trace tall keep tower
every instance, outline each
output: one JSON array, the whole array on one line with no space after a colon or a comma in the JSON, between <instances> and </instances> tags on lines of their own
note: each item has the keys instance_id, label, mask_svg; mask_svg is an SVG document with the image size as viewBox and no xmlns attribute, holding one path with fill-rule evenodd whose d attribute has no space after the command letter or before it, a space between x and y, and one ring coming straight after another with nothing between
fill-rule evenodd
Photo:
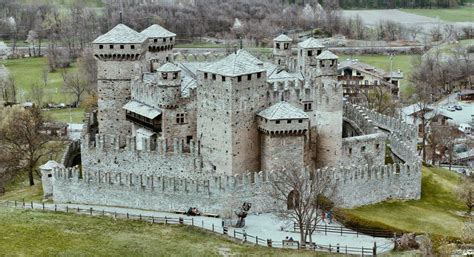
<instances>
[{"instance_id":1,"label":"tall keep tower","mask_svg":"<svg viewBox=\"0 0 474 257\"><path fill-rule=\"evenodd\" d=\"M309 76L310 67L317 67L317 62L316 57L323 52L324 46L319 43L315 38L310 38L298 44L298 66L297 70L301 72L305 78L306 77Z\"/></svg>"},{"instance_id":2,"label":"tall keep tower","mask_svg":"<svg viewBox=\"0 0 474 257\"><path fill-rule=\"evenodd\" d=\"M136 65L141 63L144 57L146 40L145 36L122 24L119 24L105 34L98 37L93 43L94 56L97 60L98 74L98 108L99 132L103 134L125 135L131 133L131 124L125 119L125 110L121 108L131 99L131 80L136 70L142 66Z\"/></svg>"},{"instance_id":3,"label":"tall keep tower","mask_svg":"<svg viewBox=\"0 0 474 257\"><path fill-rule=\"evenodd\" d=\"M273 56L274 64L278 65L285 69L287 69L291 66L292 46L292 39L289 37L283 34L281 34L273 40Z\"/></svg>"},{"instance_id":4,"label":"tall keep tower","mask_svg":"<svg viewBox=\"0 0 474 257\"><path fill-rule=\"evenodd\" d=\"M148 38L148 50L146 54L147 70L150 72L156 71L160 66L168 62L173 62L173 57L172 50L174 47L176 34L169 31L159 25L155 24L147 28L140 33L141 34Z\"/></svg>"},{"instance_id":5,"label":"tall keep tower","mask_svg":"<svg viewBox=\"0 0 474 257\"><path fill-rule=\"evenodd\" d=\"M261 61L254 57L244 50L240 50L235 53L200 70L199 78L203 86L198 89L197 102L197 139L200 144L201 154L206 161L205 165L212 169L217 173L232 175L259 170L260 166L259 143L259 134L257 129L256 114L265 107L265 95L268 87L266 81L266 72Z\"/></svg>"},{"instance_id":6,"label":"tall keep tower","mask_svg":"<svg viewBox=\"0 0 474 257\"><path fill-rule=\"evenodd\" d=\"M314 123L317 138L316 141L316 163L318 167L329 166L339 166L342 156L343 98L343 91L342 86L337 79L337 63L338 57L327 50L316 56L317 66L310 69L310 77L315 83L315 96Z\"/></svg>"}]
</instances>

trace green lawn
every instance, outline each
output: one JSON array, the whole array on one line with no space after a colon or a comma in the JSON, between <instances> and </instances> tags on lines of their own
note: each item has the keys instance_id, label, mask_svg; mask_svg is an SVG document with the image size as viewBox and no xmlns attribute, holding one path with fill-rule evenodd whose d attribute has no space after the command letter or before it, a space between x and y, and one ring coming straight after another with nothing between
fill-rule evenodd
<instances>
[{"instance_id":1,"label":"green lawn","mask_svg":"<svg viewBox=\"0 0 474 257\"><path fill-rule=\"evenodd\" d=\"M428 17L434 18L438 18L445 21L454 22L474 22L474 7L469 7L465 6L467 7L444 9L401 9L402 11Z\"/></svg>"},{"instance_id":2,"label":"green lawn","mask_svg":"<svg viewBox=\"0 0 474 257\"><path fill-rule=\"evenodd\" d=\"M442 236L461 237L461 234L464 218L458 215L467 210L464 204L456 199L454 192L461 179L460 176L448 170L440 168L431 168L423 167L422 194L421 200L403 201L389 201L377 204L365 206L353 209L347 209L339 210L339 215L345 219L344 223L372 228L377 228L430 234L434 236Z\"/></svg>"},{"instance_id":3,"label":"green lawn","mask_svg":"<svg viewBox=\"0 0 474 257\"><path fill-rule=\"evenodd\" d=\"M66 108L62 109L53 109L46 111L44 111L44 114L48 116L53 120L59 121L67 123L83 123L84 115L84 109L79 108L75 108L69 109L70 108Z\"/></svg>"},{"instance_id":4,"label":"green lawn","mask_svg":"<svg viewBox=\"0 0 474 257\"><path fill-rule=\"evenodd\" d=\"M31 101L31 88L34 83L43 84L43 70L47 68L47 60L44 56L38 58L31 58L13 59L0 61L0 63L5 65L13 76L18 89L18 97L20 102ZM45 97L44 102L68 103L73 101L73 97L62 92L61 89L63 82L60 70L52 73L48 73L48 83L45 92ZM67 71L72 72L77 69L74 65Z\"/></svg>"},{"instance_id":5,"label":"green lawn","mask_svg":"<svg viewBox=\"0 0 474 257\"><path fill-rule=\"evenodd\" d=\"M232 256L329 256L325 254L316 254L312 252L288 250L271 249L264 247L259 247L230 240L203 230L186 226L149 224L144 222L120 220L104 217L91 217L72 214L39 212L0 207L0 225L1 229L0 242L0 253L6 253L10 256L207 256L223 256L218 253L226 251Z\"/></svg>"},{"instance_id":6,"label":"green lawn","mask_svg":"<svg viewBox=\"0 0 474 257\"><path fill-rule=\"evenodd\" d=\"M401 98L406 99L414 93L414 88L408 83L408 78L411 72L412 66L412 59L417 55L398 55L394 56L393 61L393 66L392 68L394 71L399 69L404 73L404 78L401 82L400 86ZM388 55L341 55L339 57L340 62L349 58L356 59L360 61L381 69L388 71L390 70L390 63Z\"/></svg>"}]
</instances>

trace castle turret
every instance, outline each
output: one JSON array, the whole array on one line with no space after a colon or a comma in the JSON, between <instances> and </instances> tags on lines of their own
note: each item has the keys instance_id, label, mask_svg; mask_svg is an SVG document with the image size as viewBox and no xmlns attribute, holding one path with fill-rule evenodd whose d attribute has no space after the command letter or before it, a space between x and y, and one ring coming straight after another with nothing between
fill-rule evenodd
<instances>
[{"instance_id":1,"label":"castle turret","mask_svg":"<svg viewBox=\"0 0 474 257\"><path fill-rule=\"evenodd\" d=\"M259 147L259 135L255 119L256 114L265 107L265 96L268 87L266 81L266 72L262 62L244 50L240 50L235 53L200 70L199 77L202 86L198 89L197 102L197 139L200 143L201 154L207 162L203 164L217 172L230 175L259 170L260 166Z\"/></svg>"},{"instance_id":2,"label":"castle turret","mask_svg":"<svg viewBox=\"0 0 474 257\"><path fill-rule=\"evenodd\" d=\"M147 37L148 45L148 50L146 54L147 66L148 71L152 72L159 68L159 67L167 62L173 62L173 57L172 50L174 47L176 34L169 31L159 25L155 24L142 31L141 34Z\"/></svg>"},{"instance_id":3,"label":"castle turret","mask_svg":"<svg viewBox=\"0 0 474 257\"><path fill-rule=\"evenodd\" d=\"M322 53L324 46L318 42L315 38L309 38L304 41L298 44L298 68L297 70L301 72L306 78L309 74L311 67L316 67L318 63L316 57Z\"/></svg>"},{"instance_id":4,"label":"castle turret","mask_svg":"<svg viewBox=\"0 0 474 257\"><path fill-rule=\"evenodd\" d=\"M97 60L98 74L98 110L99 132L105 134L118 134L125 135L131 132L131 124L125 118L125 110L121 108L130 100L131 94L131 80L134 75L136 70L142 66L137 64L141 64L146 50L146 37L123 24L119 24L105 34L98 37L93 43L94 56Z\"/></svg>"},{"instance_id":5,"label":"castle turret","mask_svg":"<svg viewBox=\"0 0 474 257\"><path fill-rule=\"evenodd\" d=\"M172 109L176 107L181 96L181 69L177 66L171 63L166 63L156 70L157 74L157 85L160 89L160 96L158 100L158 105L162 108Z\"/></svg>"},{"instance_id":6,"label":"castle turret","mask_svg":"<svg viewBox=\"0 0 474 257\"><path fill-rule=\"evenodd\" d=\"M258 123L258 128L261 132L261 170L266 171L293 170L302 170L304 167L304 152L306 140L306 135L309 125L309 118L306 113L286 102L279 102L258 113L257 121Z\"/></svg>"},{"instance_id":7,"label":"castle turret","mask_svg":"<svg viewBox=\"0 0 474 257\"><path fill-rule=\"evenodd\" d=\"M337 79L337 63L338 57L329 51L326 50L316 57L317 67L311 67L311 79L314 83L315 87L314 116L314 126L316 133L316 163L318 167L329 166L335 166L339 165L342 157L343 102L343 91L342 86Z\"/></svg>"},{"instance_id":8,"label":"castle turret","mask_svg":"<svg viewBox=\"0 0 474 257\"><path fill-rule=\"evenodd\" d=\"M285 69L289 67L290 65L290 58L292 54L292 42L293 40L289 37L283 34L281 34L273 40L273 54L274 64L278 65Z\"/></svg>"}]
</instances>

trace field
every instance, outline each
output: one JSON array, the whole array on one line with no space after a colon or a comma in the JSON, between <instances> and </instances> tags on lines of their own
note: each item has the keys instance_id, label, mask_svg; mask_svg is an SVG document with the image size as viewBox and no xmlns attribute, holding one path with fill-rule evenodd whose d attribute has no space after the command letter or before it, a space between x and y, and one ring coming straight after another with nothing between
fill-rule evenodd
<instances>
[{"instance_id":1,"label":"field","mask_svg":"<svg viewBox=\"0 0 474 257\"><path fill-rule=\"evenodd\" d=\"M399 69L403 72L404 78L401 82L400 86L400 90L402 99L406 99L413 94L414 88L408 83L408 78L411 72L412 66L412 59L416 57L416 55L396 55L393 59L393 70L395 71ZM338 57L340 62L345 60L349 58L356 59L362 62L369 64L373 66L384 70L388 72L390 69L390 63L388 55L354 55L350 56L342 55Z\"/></svg>"},{"instance_id":2,"label":"field","mask_svg":"<svg viewBox=\"0 0 474 257\"><path fill-rule=\"evenodd\" d=\"M423 16L434 18L438 18L441 20L451 22L474 22L474 7L461 7L463 8L440 9L402 9L402 11Z\"/></svg>"},{"instance_id":3,"label":"field","mask_svg":"<svg viewBox=\"0 0 474 257\"><path fill-rule=\"evenodd\" d=\"M67 108L63 109L52 109L44 112L44 114L48 116L53 120L62 122L67 123L83 123L84 115L84 109L78 108Z\"/></svg>"},{"instance_id":4,"label":"field","mask_svg":"<svg viewBox=\"0 0 474 257\"><path fill-rule=\"evenodd\" d=\"M389 201L377 204L351 209L340 210L340 216L346 219L346 224L350 224L367 227L387 229L401 231L411 231L419 233L427 233L434 236L447 236L460 238L464 220L465 219L459 215L467 210L463 203L458 200L453 193L455 189L460 182L460 176L455 173L445 169L423 167L422 194L421 200L417 201Z\"/></svg>"}]
</instances>

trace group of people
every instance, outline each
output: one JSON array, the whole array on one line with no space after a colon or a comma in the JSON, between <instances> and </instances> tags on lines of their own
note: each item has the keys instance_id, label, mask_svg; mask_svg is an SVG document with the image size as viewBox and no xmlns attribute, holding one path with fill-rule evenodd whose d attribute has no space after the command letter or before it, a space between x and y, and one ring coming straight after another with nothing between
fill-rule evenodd
<instances>
[{"instance_id":1,"label":"group of people","mask_svg":"<svg viewBox=\"0 0 474 257\"><path fill-rule=\"evenodd\" d=\"M331 210L327 211L322 211L322 221L326 223L326 219L328 220L328 224L332 224L333 214Z\"/></svg>"},{"instance_id":2,"label":"group of people","mask_svg":"<svg viewBox=\"0 0 474 257\"><path fill-rule=\"evenodd\" d=\"M200 216L201 214L197 208L195 207L190 207L187 212L186 214L189 216Z\"/></svg>"}]
</instances>

